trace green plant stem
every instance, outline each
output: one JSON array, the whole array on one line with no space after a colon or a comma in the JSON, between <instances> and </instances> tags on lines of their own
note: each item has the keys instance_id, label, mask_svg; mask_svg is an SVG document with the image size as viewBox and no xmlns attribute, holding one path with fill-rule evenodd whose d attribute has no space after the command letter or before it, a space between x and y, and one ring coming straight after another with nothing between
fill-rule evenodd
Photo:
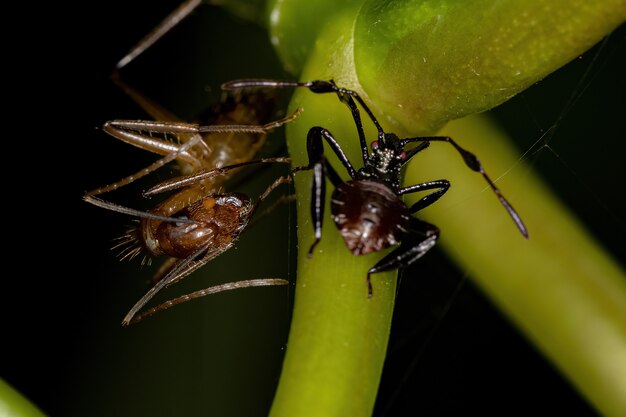
<instances>
[{"instance_id":1,"label":"green plant stem","mask_svg":"<svg viewBox=\"0 0 626 417\"><path fill-rule=\"evenodd\" d=\"M296 187L299 193L298 208L298 227L299 241L296 298L287 352L278 389L270 415L274 417L283 416L370 416L373 408L386 351L395 294L395 274L378 274L373 278L374 298L367 298L366 273L380 255L357 257L350 254L327 212L324 221L322 240L310 259L307 253L314 239L309 207L310 173L304 172L296 175ZM290 150L295 165L307 164L306 149L301 146L309 128L314 125L324 125L340 137L352 138L355 133L354 123L345 123L346 119L350 122L348 109L331 94L319 96L302 89L294 97L293 104L305 109L302 115L288 126L288 135L291 139ZM304 76L312 78L328 78L328 73L316 71L321 67L313 67L312 71ZM333 53L342 54L349 45L342 45L340 40L332 46ZM358 158L355 147L348 150L351 158ZM330 32L327 39L343 39ZM335 71L339 69L322 66L326 70ZM346 117L334 118L335 113ZM341 19L336 21L341 28ZM319 52L328 55L327 50ZM333 62L346 62L342 59Z\"/></svg>"},{"instance_id":2,"label":"green plant stem","mask_svg":"<svg viewBox=\"0 0 626 417\"><path fill-rule=\"evenodd\" d=\"M472 116L448 124L441 134L462 139L464 144L489 164L485 167L493 176L514 168L497 183L523 217L530 231L530 239L526 241L517 234L513 224L479 175L470 175L457 154L450 149L430 149L428 157L422 158L408 170L406 181L414 183L443 171L454 187L435 209L424 210L421 217L440 225L445 225L440 243L462 268L468 270L474 280L485 292L604 416L626 416L626 275L592 238L583 227L524 164L517 162L519 157L508 144L509 140L483 116Z\"/></svg>"},{"instance_id":3,"label":"green plant stem","mask_svg":"<svg viewBox=\"0 0 626 417\"><path fill-rule=\"evenodd\" d=\"M0 378L0 416L7 417L45 417L45 415L37 408L12 387Z\"/></svg>"},{"instance_id":4,"label":"green plant stem","mask_svg":"<svg viewBox=\"0 0 626 417\"><path fill-rule=\"evenodd\" d=\"M626 352L624 275L544 187L521 168L498 183L526 221L531 232L530 242L521 237L495 198L480 177L467 169L453 149L429 150L429 156L410 166L406 181L411 184L434 178L451 178L455 189L469 193L460 202L450 195L422 214L443 229L441 244L465 267L485 290L600 411L610 416L624 416L624 359ZM385 128L406 137L428 132L452 118L496 105L506 97L486 94L493 89L505 87L508 98L591 46L593 39L576 37L577 31L593 32L595 41L624 20L624 2L560 2L561 13L549 13L532 2L518 2L510 15L496 7L497 24L487 24L485 33L470 31L474 38L490 41L491 31L516 21L516 31L527 31L508 48L484 49L479 42L464 52L458 42L449 57L471 53L474 62L487 65L472 76L441 59L426 74L443 78L422 80L421 62L431 62L418 54L421 43L409 42L408 34L397 28L393 6L429 4L443 9L425 13L446 20L446 5L450 5L456 20L446 21L446 26L463 40L463 17L476 11L485 12L481 21L489 21L487 1L470 2L476 9L461 10L455 2L382 2L389 8L376 9L376 1L365 2L363 9L347 7L334 14L329 13L317 28L314 45L303 45L294 56L284 51L282 56L301 63L303 50L309 55L299 79L334 79L341 85L356 90L373 106ZM299 271L293 320L283 371L271 416L371 416L384 356L393 306L394 278L384 275L374 277L374 299L365 297L365 273L382 254L359 257L350 255L327 215L321 243L310 260L306 255L313 238L309 207L310 173L298 174L296 185L298 196ZM328 127L357 167L359 158L355 129L347 109L331 95L322 97L300 90L291 103L303 107L304 115L287 127L290 152L297 166L307 163L304 137L313 125ZM472 119L460 130L445 131L480 157L493 177L516 165L517 156L509 149L506 140ZM427 52L445 56L446 38L423 36L419 41L431 49ZM420 34L420 13L406 13L399 20ZM371 66L363 52L376 47L381 64ZM273 22L273 33L280 39L289 40L289 31L281 32L281 21ZM515 70L498 77L520 50L526 51L522 60L514 59ZM362 25L371 10L379 26ZM439 103L432 112L420 104L432 100ZM415 96L420 87L432 88L427 97ZM454 111L448 112L445 103L456 100ZM533 30L536 26L559 28L555 31ZM525 80L510 79L519 69ZM521 10L531 26L519 20ZM375 37L376 31L387 36ZM362 61L355 65L355 55Z\"/></svg>"}]
</instances>

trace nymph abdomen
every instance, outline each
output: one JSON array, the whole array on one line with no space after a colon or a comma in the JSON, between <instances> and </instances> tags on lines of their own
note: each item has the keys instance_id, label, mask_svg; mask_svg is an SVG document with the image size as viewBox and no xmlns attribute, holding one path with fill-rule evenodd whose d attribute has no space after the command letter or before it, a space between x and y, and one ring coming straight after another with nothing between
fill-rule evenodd
<instances>
[{"instance_id":1,"label":"nymph abdomen","mask_svg":"<svg viewBox=\"0 0 626 417\"><path fill-rule=\"evenodd\" d=\"M351 252L355 255L361 255L379 251L400 242L409 227L409 212L407 207L393 191L382 182L365 180L354 180L343 183L334 189L331 200L331 212L333 219Z\"/></svg>"}]
</instances>

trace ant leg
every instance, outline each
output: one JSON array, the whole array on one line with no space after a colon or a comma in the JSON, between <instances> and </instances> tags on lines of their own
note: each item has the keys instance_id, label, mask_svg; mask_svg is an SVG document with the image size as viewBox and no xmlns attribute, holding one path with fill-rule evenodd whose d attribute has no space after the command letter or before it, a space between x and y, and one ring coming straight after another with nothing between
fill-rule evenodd
<instances>
[{"instance_id":1,"label":"ant leg","mask_svg":"<svg viewBox=\"0 0 626 417\"><path fill-rule=\"evenodd\" d=\"M118 71L115 71L111 76L112 81L148 114L155 120L164 121L181 122L182 120L172 112L160 105L130 85L123 81Z\"/></svg>"},{"instance_id":2,"label":"ant leg","mask_svg":"<svg viewBox=\"0 0 626 417\"><path fill-rule=\"evenodd\" d=\"M444 136L439 137L420 137L401 139L400 144L404 147L407 143L422 142L432 142L436 141L448 143L456 149L462 157L466 165L472 170L481 174L495 194L510 216L521 233L525 238L529 237L528 231L521 218L509 202L505 198L500 191L486 173L478 158L472 153L459 146L452 138Z\"/></svg>"},{"instance_id":3,"label":"ant leg","mask_svg":"<svg viewBox=\"0 0 626 417\"><path fill-rule=\"evenodd\" d=\"M106 122L103 126L103 131L115 138L143 150L160 155L166 155L176 154L176 159L194 166L198 166L199 161L187 151L180 152L181 145L172 140L168 140L165 135L176 135L177 140L182 143L188 143L194 135L199 136L198 125L179 122L164 122L133 120L113 120ZM195 143L199 144L203 142L198 136ZM163 137L156 137L155 134L161 135Z\"/></svg>"},{"instance_id":4,"label":"ant leg","mask_svg":"<svg viewBox=\"0 0 626 417\"><path fill-rule=\"evenodd\" d=\"M249 80L235 80L222 84L222 89L229 90L254 87L279 88L292 87L290 88L304 87L317 94L336 93L341 101L349 107L356 125L361 147L363 160L365 165L369 160L369 155L367 143L363 128L359 110L354 100L356 100L363 108L377 129L379 140L383 141L385 136L384 132L378 121L364 101L357 92L339 87L332 81L317 80L308 82L297 82L279 81L263 79L251 79Z\"/></svg>"},{"instance_id":5,"label":"ant leg","mask_svg":"<svg viewBox=\"0 0 626 417\"><path fill-rule=\"evenodd\" d=\"M291 159L287 157L278 157L276 158L267 158L249 161L208 170L203 170L195 174L176 178L164 181L149 189L143 193L144 197L150 196L195 184L209 178L220 175L224 175L234 169L238 169L250 165L266 163L282 163L289 164L291 163Z\"/></svg>"},{"instance_id":6,"label":"ant leg","mask_svg":"<svg viewBox=\"0 0 626 417\"><path fill-rule=\"evenodd\" d=\"M281 88L289 87L293 88L298 87L303 87L308 88L311 92L320 94L329 93L346 94L352 97L362 106L377 129L379 138L384 137L384 131L378 121L364 101L356 91L342 88L337 86L333 81L317 80L306 82L297 82L281 81L265 79L244 79L240 80L235 80L222 84L222 89L229 90L252 87L258 87Z\"/></svg>"},{"instance_id":7,"label":"ant leg","mask_svg":"<svg viewBox=\"0 0 626 417\"><path fill-rule=\"evenodd\" d=\"M89 191L85 195L85 197L97 195L113 191L131 183L157 170L168 163L178 158L182 154L186 154L188 149L197 144L201 143L202 139L200 135L195 135L191 140L182 145L176 150L159 159L153 163L137 172L122 179L114 183Z\"/></svg>"},{"instance_id":8,"label":"ant leg","mask_svg":"<svg viewBox=\"0 0 626 417\"><path fill-rule=\"evenodd\" d=\"M93 196L94 195L85 195L83 198L84 201L91 204L104 209L117 212L123 214L146 219L166 222L177 223L195 224L198 223L194 220L182 218L171 217L159 215L144 211L134 209L106 201Z\"/></svg>"},{"instance_id":9,"label":"ant leg","mask_svg":"<svg viewBox=\"0 0 626 417\"><path fill-rule=\"evenodd\" d=\"M204 265L211 260L230 248L232 243L213 251L208 247L201 248L190 256L175 263L165 276L156 283L131 309L124 318L122 322L125 326L129 324L138 311L162 289L185 277Z\"/></svg>"},{"instance_id":10,"label":"ant leg","mask_svg":"<svg viewBox=\"0 0 626 417\"><path fill-rule=\"evenodd\" d=\"M371 274L407 267L420 258L434 246L439 236L439 229L434 225L413 217L412 216L410 229L400 246L382 259L378 263L368 270L367 276L368 296L370 299L373 294L371 279Z\"/></svg>"},{"instance_id":11,"label":"ant leg","mask_svg":"<svg viewBox=\"0 0 626 417\"><path fill-rule=\"evenodd\" d=\"M249 227L253 227L260 220L268 215L281 205L295 201L296 201L296 194L290 194L282 196L270 206L258 214L256 214L254 218L249 222Z\"/></svg>"},{"instance_id":12,"label":"ant leg","mask_svg":"<svg viewBox=\"0 0 626 417\"><path fill-rule=\"evenodd\" d=\"M450 181L443 179L419 184L399 189L397 193L399 195L434 189L439 189L431 193L430 193L415 203L409 208L409 212L412 214L429 206L438 200L441 196L447 192L450 186Z\"/></svg>"},{"instance_id":13,"label":"ant leg","mask_svg":"<svg viewBox=\"0 0 626 417\"><path fill-rule=\"evenodd\" d=\"M142 313L135 316L130 320L128 324L133 324L143 320L157 313L182 303L208 295L230 290L252 287L286 285L290 284L287 280L274 278L267 278L263 279L258 279L232 282L214 286L175 298L167 301L154 307L148 309Z\"/></svg>"},{"instance_id":14,"label":"ant leg","mask_svg":"<svg viewBox=\"0 0 626 417\"><path fill-rule=\"evenodd\" d=\"M231 236L231 240L226 244L215 247L207 246L202 247L190 256L175 263L163 278L158 281L131 309L124 318L122 322L123 325L128 325L136 314L162 289L171 285L187 276L215 258L231 248L234 244L239 232L235 235ZM260 197L255 205L241 225L240 229L243 230L247 224L248 220L260 202L261 202L276 188L281 184L292 182L290 177L280 177L272 183Z\"/></svg>"},{"instance_id":15,"label":"ant leg","mask_svg":"<svg viewBox=\"0 0 626 417\"><path fill-rule=\"evenodd\" d=\"M202 0L187 0L171 13L150 32L135 45L116 65L116 70L119 70L134 60L138 56L151 46L180 22L185 18L202 3Z\"/></svg>"},{"instance_id":16,"label":"ant leg","mask_svg":"<svg viewBox=\"0 0 626 417\"><path fill-rule=\"evenodd\" d=\"M112 81L134 101L147 113L156 120L167 121L181 121L181 119L171 112L123 81L120 75L120 70L136 58L155 43L184 19L202 3L202 0L186 0L181 4L143 38L117 63L111 77Z\"/></svg>"},{"instance_id":17,"label":"ant leg","mask_svg":"<svg viewBox=\"0 0 626 417\"><path fill-rule=\"evenodd\" d=\"M114 190L130 183L150 173L175 159L186 162L200 169L201 163L188 151L192 146L199 145L208 146L201 135L207 133L240 132L264 134L296 118L302 109L298 109L293 114L264 125L209 125L205 126L196 124L171 122L142 121L126 120L116 120L108 122L104 125L104 130L114 137L139 148L155 153L165 155L165 157L157 161L133 175L127 177L113 184L90 191L86 195L96 195ZM151 136L156 133L177 135L186 134L192 135L190 140L186 141L181 145Z\"/></svg>"},{"instance_id":18,"label":"ant leg","mask_svg":"<svg viewBox=\"0 0 626 417\"><path fill-rule=\"evenodd\" d=\"M203 125L191 123L164 121L120 120L109 121L104 124L103 130L112 136L129 144L154 153L165 155L178 150L179 145L170 141L153 137L152 134L190 135L213 133L251 133L264 134L293 120L299 115L302 110L298 108L295 112L283 118L261 125L224 124L220 125ZM186 141L180 138L181 143Z\"/></svg>"},{"instance_id":19,"label":"ant leg","mask_svg":"<svg viewBox=\"0 0 626 417\"><path fill-rule=\"evenodd\" d=\"M289 184L293 181L291 177L284 177L282 176L277 179L271 184L267 188L258 198L256 202L252 211L254 213L258 207L269 195L272 191L276 189L280 185L285 184Z\"/></svg>"},{"instance_id":20,"label":"ant leg","mask_svg":"<svg viewBox=\"0 0 626 417\"><path fill-rule=\"evenodd\" d=\"M174 266L179 259L172 257L168 257L159 267L150 280L150 284L154 285L164 277Z\"/></svg>"}]
</instances>

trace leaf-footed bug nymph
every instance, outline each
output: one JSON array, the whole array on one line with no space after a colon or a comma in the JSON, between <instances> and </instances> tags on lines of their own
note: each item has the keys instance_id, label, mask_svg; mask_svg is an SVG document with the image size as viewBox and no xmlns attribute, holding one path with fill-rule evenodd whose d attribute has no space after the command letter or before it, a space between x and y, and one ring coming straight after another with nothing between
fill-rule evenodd
<instances>
[{"instance_id":1,"label":"leaf-footed bug nymph","mask_svg":"<svg viewBox=\"0 0 626 417\"><path fill-rule=\"evenodd\" d=\"M400 182L403 167L416 155L427 148L431 142L444 142L453 146L470 169L481 174L494 192L524 237L528 239L528 231L521 218L488 176L477 157L459 146L452 138L443 136L400 138L393 133L385 132L365 102L355 91L339 87L332 81L319 80L307 82L295 82L253 79L232 81L221 86L226 90L253 87L273 88L304 87L317 94L336 93L340 101L348 106L355 123L360 143L363 165L359 170L355 169L331 132L322 127L316 126L310 129L307 136L308 165L295 168L294 172L305 170L313 170L311 193L311 213L315 235L315 240L309 250L309 257L321 239L322 223L325 206L325 176L331 181L335 188L331 196L331 211L332 217L349 250L356 256L379 251L394 245L400 245L368 270L366 278L369 298L373 295L371 280L371 274L407 267L420 258L434 246L440 234L438 227L411 215L435 203L450 188L450 183L446 178L403 187ZM343 181L324 155L324 139L351 177L348 182ZM357 102L377 128L377 138L368 147ZM401 199L403 195L422 191L432 191L408 207ZM407 145L414 143L418 145L406 150Z\"/></svg>"}]
</instances>

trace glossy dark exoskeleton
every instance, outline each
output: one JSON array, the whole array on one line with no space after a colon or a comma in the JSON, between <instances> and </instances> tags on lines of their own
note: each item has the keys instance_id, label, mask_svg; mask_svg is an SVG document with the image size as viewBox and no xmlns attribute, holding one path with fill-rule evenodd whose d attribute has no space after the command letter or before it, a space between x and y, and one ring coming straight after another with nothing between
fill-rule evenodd
<instances>
[{"instance_id":1,"label":"glossy dark exoskeleton","mask_svg":"<svg viewBox=\"0 0 626 417\"><path fill-rule=\"evenodd\" d=\"M370 109L355 91L339 87L332 81L289 82L269 80L239 80L223 84L224 89L234 89L252 87L304 87L315 93L334 93L350 108L358 133L364 166L357 170L353 166L330 131L318 126L310 128L307 138L308 165L297 168L293 171L313 170L311 194L311 212L315 233L315 240L308 251L310 257L321 236L323 215L325 206L326 176L335 187L331 197L331 215L350 251L356 256L379 251L394 245L400 245L367 271L368 296L372 297L371 275L380 272L403 268L412 264L434 246L439 236L439 229L434 225L417 218L412 215L437 201L450 187L449 180L443 179L402 187L400 181L402 170L413 157L428 147L431 142L444 142L450 144L458 151L469 168L483 176L513 220L524 237L528 238L528 232L520 217L487 175L477 157L459 146L452 138L443 136L400 138L395 134L384 131ZM324 156L324 140L338 158L351 178L345 183ZM368 147L357 102L366 113L377 129L377 138ZM423 191L431 191L411 206L407 206L401 199L402 195ZM415 147L407 149L407 145L415 143Z\"/></svg>"}]
</instances>

